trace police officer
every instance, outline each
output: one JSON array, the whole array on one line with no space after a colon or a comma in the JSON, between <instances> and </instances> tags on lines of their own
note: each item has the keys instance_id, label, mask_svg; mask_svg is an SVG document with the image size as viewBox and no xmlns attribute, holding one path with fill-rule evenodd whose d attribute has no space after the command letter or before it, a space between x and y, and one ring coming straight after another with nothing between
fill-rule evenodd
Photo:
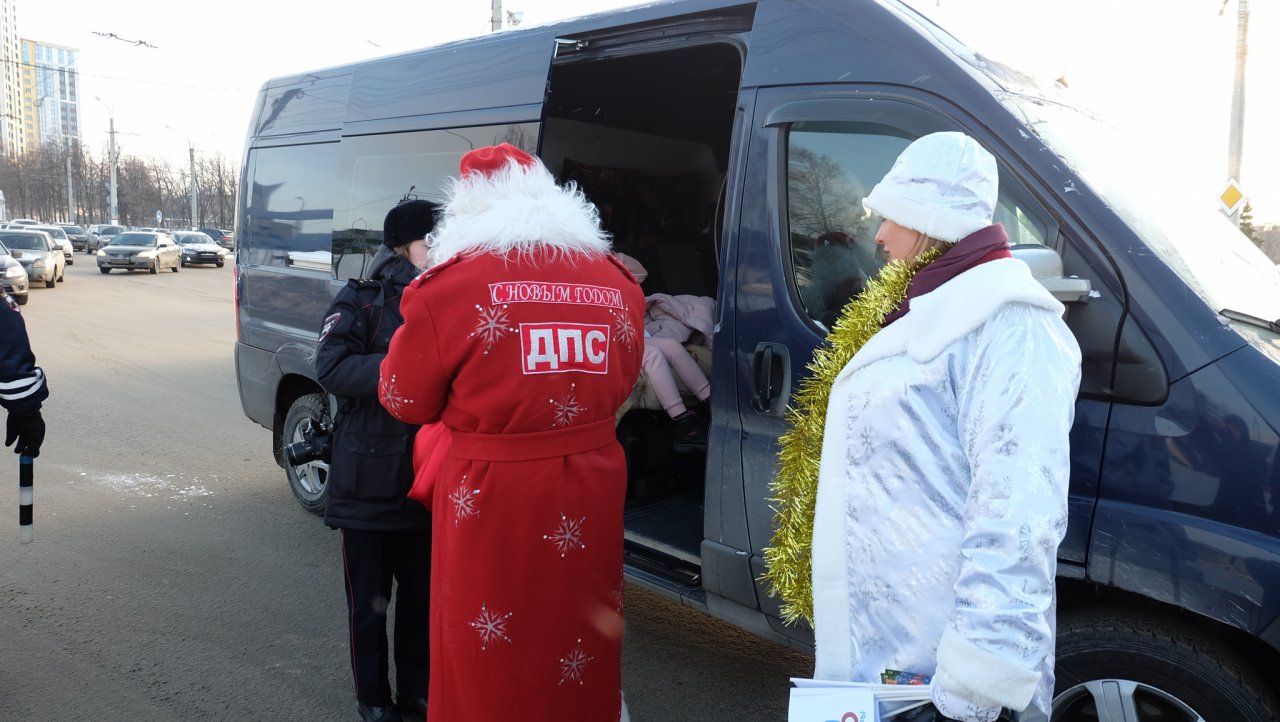
<instances>
[{"instance_id":1,"label":"police officer","mask_svg":"<svg viewBox=\"0 0 1280 722\"><path fill-rule=\"evenodd\" d=\"M23 319L14 300L0 290L0 403L8 412L4 446L14 446L14 453L37 458L45 434L45 425L40 411L41 405L49 394L43 370L36 365Z\"/></svg>"},{"instance_id":2,"label":"police officer","mask_svg":"<svg viewBox=\"0 0 1280 722\"><path fill-rule=\"evenodd\" d=\"M426 237L434 226L437 204L412 199L395 206L385 218L383 244L373 258L368 280L352 280L338 293L323 322L315 365L321 385L338 400L328 481L325 523L341 531L352 665L359 715L367 722L391 722L425 716L429 675L429 643L430 516L421 504L405 497L413 481L412 448L417 427L395 420L378 401L379 367L395 330L404 322L399 309L401 293L427 263ZM394 643L399 703L394 704L389 683L386 622L393 578L397 586Z\"/></svg>"}]
</instances>

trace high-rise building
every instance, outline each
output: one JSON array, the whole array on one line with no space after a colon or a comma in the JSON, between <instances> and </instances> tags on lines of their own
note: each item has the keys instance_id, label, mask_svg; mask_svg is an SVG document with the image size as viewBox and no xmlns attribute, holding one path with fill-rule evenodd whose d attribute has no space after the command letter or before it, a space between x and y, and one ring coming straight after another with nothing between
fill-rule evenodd
<instances>
[{"instance_id":1,"label":"high-rise building","mask_svg":"<svg viewBox=\"0 0 1280 722\"><path fill-rule=\"evenodd\" d=\"M17 27L16 8L17 0L0 0L0 154L18 154L25 146L25 136L22 117L22 81L19 39Z\"/></svg>"},{"instance_id":2,"label":"high-rise building","mask_svg":"<svg viewBox=\"0 0 1280 722\"><path fill-rule=\"evenodd\" d=\"M68 145L80 140L77 49L26 39L21 39L22 87L22 124L28 150L47 145Z\"/></svg>"}]
</instances>

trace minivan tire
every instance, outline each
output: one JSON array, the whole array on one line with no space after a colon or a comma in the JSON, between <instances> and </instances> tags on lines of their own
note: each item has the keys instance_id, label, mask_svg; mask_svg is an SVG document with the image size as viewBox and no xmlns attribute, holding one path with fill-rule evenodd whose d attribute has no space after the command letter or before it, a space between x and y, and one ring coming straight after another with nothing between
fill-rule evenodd
<instances>
[{"instance_id":1,"label":"minivan tire","mask_svg":"<svg viewBox=\"0 0 1280 722\"><path fill-rule=\"evenodd\" d=\"M299 504L309 512L323 516L327 495L327 479L329 468L327 463L317 461L300 467L294 467L283 453L281 457L292 492ZM285 417L282 430L282 442L285 446L303 439L304 424L331 423L328 410L328 399L324 394L314 393L299 397L291 405Z\"/></svg>"},{"instance_id":2,"label":"minivan tire","mask_svg":"<svg viewBox=\"0 0 1280 722\"><path fill-rule=\"evenodd\" d=\"M1078 610L1060 615L1057 642L1056 679L1053 722L1147 720L1136 708L1159 713L1155 720L1231 720L1235 722L1272 722L1279 719L1277 701L1250 666L1228 646L1176 616L1111 609ZM1112 703L1108 709L1099 709L1098 699L1103 696Z\"/></svg>"}]
</instances>

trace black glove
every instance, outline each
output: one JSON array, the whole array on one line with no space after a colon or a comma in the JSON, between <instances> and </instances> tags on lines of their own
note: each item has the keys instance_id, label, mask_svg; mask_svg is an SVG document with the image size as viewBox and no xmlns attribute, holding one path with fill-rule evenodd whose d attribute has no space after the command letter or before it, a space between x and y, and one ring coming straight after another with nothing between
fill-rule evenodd
<instances>
[{"instance_id":1,"label":"black glove","mask_svg":"<svg viewBox=\"0 0 1280 722\"><path fill-rule=\"evenodd\" d=\"M38 456L40 448L45 436L46 426L39 411L26 414L9 413L5 441L6 447L17 442L14 446L14 452L34 458Z\"/></svg>"}]
</instances>

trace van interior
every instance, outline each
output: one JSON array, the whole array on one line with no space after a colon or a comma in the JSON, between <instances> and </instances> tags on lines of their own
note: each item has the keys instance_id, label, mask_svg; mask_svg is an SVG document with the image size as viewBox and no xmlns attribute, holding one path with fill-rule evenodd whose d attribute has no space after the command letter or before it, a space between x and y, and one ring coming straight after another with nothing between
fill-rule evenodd
<instances>
[{"instance_id":1,"label":"van interior","mask_svg":"<svg viewBox=\"0 0 1280 722\"><path fill-rule=\"evenodd\" d=\"M553 64L545 104L541 156L560 181L575 181L600 211L603 227L612 235L615 249L638 260L649 274L641 286L645 294L692 295L717 299L718 251L724 188L742 63L741 50L727 42L688 43L674 49L628 50L563 56ZM662 408L651 403L630 408L618 421L618 434L628 461L628 489L625 519L627 561L687 585L699 584L706 454L673 452L673 423ZM698 359L709 376L710 353ZM712 394L733 392L712 388Z\"/></svg>"}]
</instances>

